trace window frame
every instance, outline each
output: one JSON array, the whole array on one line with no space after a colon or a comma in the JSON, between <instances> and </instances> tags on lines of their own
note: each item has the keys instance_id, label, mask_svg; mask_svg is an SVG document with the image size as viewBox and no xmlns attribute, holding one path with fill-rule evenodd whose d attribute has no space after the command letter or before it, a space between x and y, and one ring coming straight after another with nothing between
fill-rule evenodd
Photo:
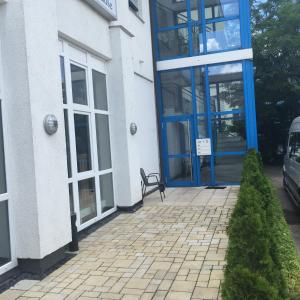
<instances>
[{"instance_id":1,"label":"window frame","mask_svg":"<svg viewBox=\"0 0 300 300\"><path fill-rule=\"evenodd\" d=\"M96 130L96 114L108 115L108 120L110 143L112 139L109 108L110 108L109 99L109 92L107 84L107 72L105 62L84 51L81 50L64 40L59 40L60 46L60 51L59 56L63 57L65 72L66 98L66 104L62 103L64 112L66 110L69 132L71 171L72 176L67 179L68 188L70 184L73 196L73 207L78 217L76 223L79 231L83 230L98 221L111 214L117 210L116 201L116 194L113 190L114 203L114 207L102 213L101 204L100 176L112 173L113 185L115 185L113 158L111 148L111 168L100 171L98 167L97 137ZM89 115L90 145L92 169L84 172L78 172L77 165L74 116L76 114L85 115ZM96 205L97 209L97 216L82 224L80 222L79 186L78 183L82 180L94 178L95 182ZM87 105L79 104L73 102L71 75L71 64L76 65L86 70ZM105 75L107 98L107 111L96 109L94 101L93 74L93 70Z\"/></svg>"},{"instance_id":2,"label":"window frame","mask_svg":"<svg viewBox=\"0 0 300 300\"><path fill-rule=\"evenodd\" d=\"M159 61L182 58L194 56L218 53L223 52L232 51L242 49L246 46L245 35L250 35L250 27L246 33L243 28L244 24L243 19L247 17L248 13L244 12L245 8L245 4L243 4L241 0L238 0L239 10L239 14L231 16L223 17L219 17L208 19L205 18L205 0L198 0L198 12L199 20L196 21L191 19L191 0L185 0L186 4L188 19L187 23L183 24L178 24L170 26L158 27L157 8L157 0L154 0L152 8L153 14L154 33L155 33L154 43L156 58ZM225 48L221 50L211 51L207 51L207 40L206 33L207 25L211 24L215 24L221 22L231 21L234 20L238 20L239 22L240 45L236 47L231 47ZM162 32L171 31L180 29L181 28L187 28L188 32L188 55L175 55L165 56L161 57L160 48L159 33ZM194 26L199 28L199 40L201 40L201 35L202 33L203 47L202 52L199 46L199 52L194 52L193 30Z\"/></svg>"},{"instance_id":3,"label":"window frame","mask_svg":"<svg viewBox=\"0 0 300 300\"><path fill-rule=\"evenodd\" d=\"M1 39L0 42L0 99L2 124L3 140L4 163L5 167L6 187L6 192L0 195L0 202L7 202L9 228L10 248L10 261L0 266L0 275L1 275L14 268L18 265L15 248L16 243L15 238L15 234L14 217L12 209L12 202L9 191L10 190L9 173L7 166L7 161L9 156L8 153L9 153L6 141L6 137L8 133L7 127L5 99L5 95L3 75L1 49Z\"/></svg>"}]
</instances>

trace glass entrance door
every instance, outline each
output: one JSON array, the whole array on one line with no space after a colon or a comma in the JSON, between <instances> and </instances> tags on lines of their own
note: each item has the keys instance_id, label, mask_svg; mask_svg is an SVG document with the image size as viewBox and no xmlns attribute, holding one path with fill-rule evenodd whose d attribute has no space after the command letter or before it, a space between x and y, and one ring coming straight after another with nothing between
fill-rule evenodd
<instances>
[{"instance_id":1,"label":"glass entrance door","mask_svg":"<svg viewBox=\"0 0 300 300\"><path fill-rule=\"evenodd\" d=\"M196 67L165 71L160 73L160 81L162 121L162 140L164 156L164 165L165 179L168 186L202 186L238 184L240 180L243 158L247 150L247 136L246 123L244 75L242 62L238 62L201 67ZM209 139L211 144L211 150L209 154L198 156L196 144L198 139Z\"/></svg>"},{"instance_id":2,"label":"glass entrance door","mask_svg":"<svg viewBox=\"0 0 300 300\"><path fill-rule=\"evenodd\" d=\"M166 158L168 162L167 174L168 174L169 183L179 186L182 185L186 186L195 184L194 163L194 159L192 143L193 139L192 130L192 123L191 119L183 117L176 117L176 118L166 121L164 125L164 135L167 142L167 153Z\"/></svg>"}]
</instances>

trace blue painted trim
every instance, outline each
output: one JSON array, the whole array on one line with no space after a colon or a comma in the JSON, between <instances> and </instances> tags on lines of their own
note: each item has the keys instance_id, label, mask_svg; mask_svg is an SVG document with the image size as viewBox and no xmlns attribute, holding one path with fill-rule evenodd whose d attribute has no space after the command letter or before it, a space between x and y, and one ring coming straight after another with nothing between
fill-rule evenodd
<instances>
[{"instance_id":1,"label":"blue painted trim","mask_svg":"<svg viewBox=\"0 0 300 300\"><path fill-rule=\"evenodd\" d=\"M212 112L210 113L214 116L219 116L234 115L242 115L244 113L244 109L235 109L231 111ZM231 118L230 116L229 118Z\"/></svg>"},{"instance_id":2,"label":"blue painted trim","mask_svg":"<svg viewBox=\"0 0 300 300\"><path fill-rule=\"evenodd\" d=\"M258 150L257 130L256 115L256 110L254 84L253 62L249 60L245 61L245 63L247 71L247 80L246 78L248 85L248 98L247 105L249 113L248 117L249 119L249 123L248 123L250 139L249 144L249 148L253 148L257 150Z\"/></svg>"},{"instance_id":3,"label":"blue painted trim","mask_svg":"<svg viewBox=\"0 0 300 300\"><path fill-rule=\"evenodd\" d=\"M215 156L217 157L232 156L242 156L246 155L247 152L245 148L245 151L239 151L223 152L215 152Z\"/></svg>"},{"instance_id":4,"label":"blue painted trim","mask_svg":"<svg viewBox=\"0 0 300 300\"><path fill-rule=\"evenodd\" d=\"M206 40L207 40L206 32L206 28L205 11L205 5L204 1L201 1L201 23L202 29L201 27L200 32L202 32L203 40L203 53L206 54L207 52L207 44ZM199 38L200 39L201 37L201 33Z\"/></svg>"},{"instance_id":5,"label":"blue painted trim","mask_svg":"<svg viewBox=\"0 0 300 300\"><path fill-rule=\"evenodd\" d=\"M157 32L163 32L175 30L183 28L188 28L188 23L183 23L185 24L180 24L172 26L159 28L158 27Z\"/></svg>"},{"instance_id":6,"label":"blue painted trim","mask_svg":"<svg viewBox=\"0 0 300 300\"><path fill-rule=\"evenodd\" d=\"M168 158L188 158L191 156L188 154L168 154Z\"/></svg>"},{"instance_id":7,"label":"blue painted trim","mask_svg":"<svg viewBox=\"0 0 300 300\"><path fill-rule=\"evenodd\" d=\"M240 0L239 6L240 10L240 15L229 16L209 19L205 19L205 6L204 1L198 0L198 12L201 20L196 21L191 19L191 8L190 1L186 1L186 6L188 19L187 23L164 27L158 27L156 5L156 0L151 1L153 14L154 16L153 25L156 38L154 38L156 41L156 60L161 61L173 59L177 59L197 55L201 55L225 52L226 51L232 51L251 47L250 17L249 4L244 1ZM231 20L240 20L240 32L241 44L236 47L230 47L217 51L207 51L207 44L206 29L208 24L214 24L220 22L232 21ZM170 55L168 56L161 57L159 51L158 33L163 32L181 29L185 27L188 31L188 37L189 35L188 43L189 53L185 55L175 56ZM194 53L193 48L192 30L194 26L199 26L202 33L203 41L203 53ZM201 37L201 33L199 39L199 41Z\"/></svg>"},{"instance_id":8,"label":"blue painted trim","mask_svg":"<svg viewBox=\"0 0 300 300\"><path fill-rule=\"evenodd\" d=\"M222 116L222 119L229 119L233 116L241 115L241 118L245 117L247 141L247 148L257 148L257 140L255 108L253 70L253 66L250 60L214 64L207 66L188 67L162 71L156 73L157 81L156 88L157 102L161 124L162 153L164 175L167 180L167 186L175 186L216 185L237 185L240 183L232 183L216 182L214 165L216 157L235 156L244 156L247 151L214 152L214 142L212 138L212 154L210 158L211 174L211 183L201 181L200 166L200 159L196 154L196 148L195 139L199 136L198 127L198 120L205 117L208 136L212 137L212 119L218 116ZM154 48L156 62L170 59L187 57L200 54L193 53L193 48L192 31L194 26L200 26L203 30L202 34L204 42L204 53L207 54L206 31L206 25L224 21L238 19L237 16L205 20L204 1L198 0L200 21L195 21L191 20L191 7L189 1L187 5L188 23L157 29L157 18L155 6L156 0L151 1L154 19L152 26L154 27ZM210 106L209 67L227 64L236 64L242 62L243 71L245 108L230 111L212 112ZM169 171L168 160L174 158L189 158L190 154L180 154L168 155L167 142L167 133L166 124L169 122L184 121L189 120L191 134L192 164L194 180L192 182L171 180ZM192 95L192 104L193 108L191 114L168 116L163 116L163 107L160 74L166 72L180 71L178 70L189 70L191 75ZM179 29L180 28L187 28L189 36L189 51L188 55L165 57L161 60L159 53L158 39L157 38L158 32L165 32L169 30ZM219 53L251 47L250 16L250 10L248 1L240 0L240 7L241 47L237 47L218 51L210 51L209 54L215 53ZM196 80L195 76L196 68L204 68L205 88L206 113L197 113L196 94Z\"/></svg>"},{"instance_id":9,"label":"blue painted trim","mask_svg":"<svg viewBox=\"0 0 300 300\"><path fill-rule=\"evenodd\" d=\"M211 168L210 172L211 180L211 185L215 185L215 171L214 164L215 166L214 157L214 143L212 130L211 113L211 98L210 91L209 74L209 70L208 66L205 66L205 81L206 99L207 119L207 124L208 134L211 139L211 151L212 155L210 157L210 162Z\"/></svg>"},{"instance_id":10,"label":"blue painted trim","mask_svg":"<svg viewBox=\"0 0 300 300\"><path fill-rule=\"evenodd\" d=\"M192 122L191 127L193 131L193 137L191 142L192 146L192 150L193 168L194 177L195 185L199 185L199 173L198 171L200 167L198 161L196 154L196 144L195 142L198 136L197 115L196 117L197 112L196 93L196 83L195 68L191 68L192 84L192 96L193 102L192 100L193 106L193 111Z\"/></svg>"},{"instance_id":11,"label":"blue painted trim","mask_svg":"<svg viewBox=\"0 0 300 300\"><path fill-rule=\"evenodd\" d=\"M247 144L247 148L250 149L251 147L251 134L250 129L251 123L250 118L251 120L251 112L249 109L249 86L247 72L247 68L244 60L243 63L243 73L244 89L245 115L246 128Z\"/></svg>"},{"instance_id":12,"label":"blue painted trim","mask_svg":"<svg viewBox=\"0 0 300 300\"><path fill-rule=\"evenodd\" d=\"M212 24L220 22L224 22L234 20L240 20L240 16L238 15L234 15L236 16L222 17L208 19L206 20L206 24Z\"/></svg>"}]
</instances>

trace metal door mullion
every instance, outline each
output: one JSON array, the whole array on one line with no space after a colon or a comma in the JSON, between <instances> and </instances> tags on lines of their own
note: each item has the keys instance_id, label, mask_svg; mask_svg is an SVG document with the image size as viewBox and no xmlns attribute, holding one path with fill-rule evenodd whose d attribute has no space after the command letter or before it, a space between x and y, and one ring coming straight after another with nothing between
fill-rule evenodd
<instances>
[{"instance_id":1,"label":"metal door mullion","mask_svg":"<svg viewBox=\"0 0 300 300\"><path fill-rule=\"evenodd\" d=\"M209 76L209 69L207 65L205 67L205 79L206 95L207 115L207 120L208 134L211 140L211 160L210 164L211 166L211 173L210 171L211 179L211 184L214 185L215 185L215 180L214 159L215 155L214 150L214 143L212 134L211 113L211 109L210 102L211 100L210 95Z\"/></svg>"},{"instance_id":2,"label":"metal door mullion","mask_svg":"<svg viewBox=\"0 0 300 300\"><path fill-rule=\"evenodd\" d=\"M192 101L193 107L192 105L193 110L193 114L191 120L191 124L192 134L191 138L192 142L191 151L191 155L193 163L194 184L198 186L200 185L200 169L199 160L196 151L196 139L199 136L197 122L197 111L196 94L196 90L195 73L196 75L195 69L197 67L192 67L191 69L192 81L191 79L192 87Z\"/></svg>"}]
</instances>

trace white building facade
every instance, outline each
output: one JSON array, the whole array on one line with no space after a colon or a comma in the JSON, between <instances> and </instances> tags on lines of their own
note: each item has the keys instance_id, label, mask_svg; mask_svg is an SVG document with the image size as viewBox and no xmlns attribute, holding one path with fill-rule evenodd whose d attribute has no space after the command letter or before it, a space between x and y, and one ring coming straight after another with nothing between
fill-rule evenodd
<instances>
[{"instance_id":1,"label":"white building facade","mask_svg":"<svg viewBox=\"0 0 300 300\"><path fill-rule=\"evenodd\" d=\"M0 98L1 102L0 143L0 280L17 268L27 272L41 274L63 257L65 248L71 241L70 211L77 214L77 229L81 231L111 215L119 209L132 209L141 202L140 167L149 172L159 172L159 148L155 99L149 1L99 0L8 0L0 2ZM44 120L47 115L54 115L58 122L58 131L52 135L47 134L44 128ZM136 135L130 132L130 126L134 123L137 127Z\"/></svg>"}]
</instances>

